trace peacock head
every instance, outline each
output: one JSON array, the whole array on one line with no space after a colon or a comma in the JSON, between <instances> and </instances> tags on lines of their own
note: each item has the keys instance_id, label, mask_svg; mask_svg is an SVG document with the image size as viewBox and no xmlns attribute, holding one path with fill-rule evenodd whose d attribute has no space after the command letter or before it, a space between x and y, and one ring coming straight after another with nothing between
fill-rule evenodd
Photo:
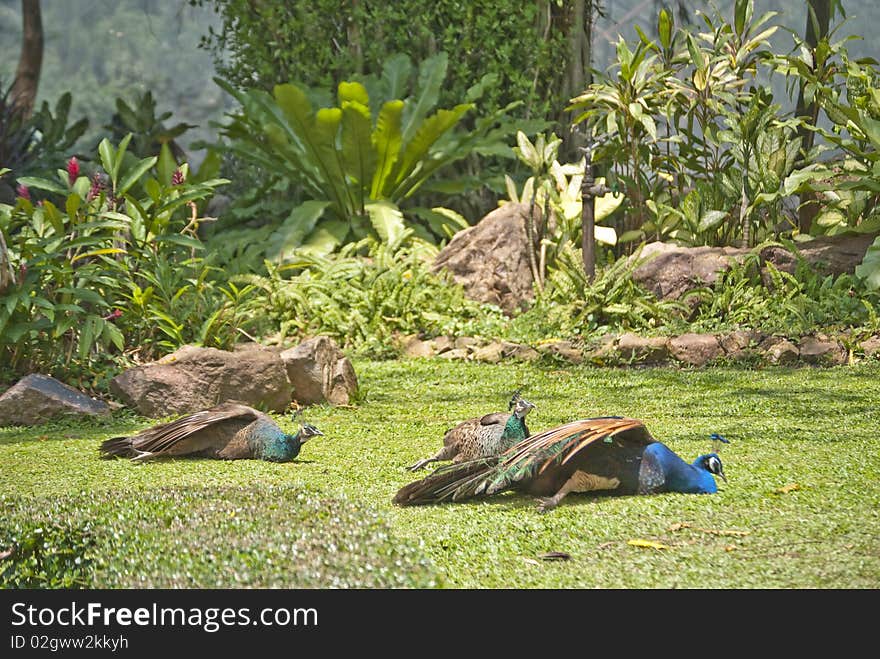
<instances>
[{"instance_id":1,"label":"peacock head","mask_svg":"<svg viewBox=\"0 0 880 659\"><path fill-rule=\"evenodd\" d=\"M317 436L322 436L325 434L314 426L308 423L302 423L299 434L298 432L300 443L305 443L311 438Z\"/></svg>"},{"instance_id":2,"label":"peacock head","mask_svg":"<svg viewBox=\"0 0 880 659\"><path fill-rule=\"evenodd\" d=\"M536 405L522 398L517 398L515 402L512 401L513 413L517 418L523 419L531 410L536 409Z\"/></svg>"},{"instance_id":3,"label":"peacock head","mask_svg":"<svg viewBox=\"0 0 880 659\"><path fill-rule=\"evenodd\" d=\"M720 457L715 453L711 453L698 457L695 463L696 466L722 478L726 483L727 480L723 470L723 466Z\"/></svg>"}]
</instances>

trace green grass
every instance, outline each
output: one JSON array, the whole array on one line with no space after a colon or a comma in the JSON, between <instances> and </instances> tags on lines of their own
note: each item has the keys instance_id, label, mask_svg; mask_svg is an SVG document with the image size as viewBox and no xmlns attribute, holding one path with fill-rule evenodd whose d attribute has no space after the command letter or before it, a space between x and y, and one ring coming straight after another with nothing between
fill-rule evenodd
<instances>
[{"instance_id":1,"label":"green grass","mask_svg":"<svg viewBox=\"0 0 880 659\"><path fill-rule=\"evenodd\" d=\"M122 414L102 424L54 424L36 429L0 428L0 490L7 515L0 523L0 543L25 536L45 524L84 558L81 582L91 586L223 586L549 588L875 588L880 586L880 454L877 363L826 369L608 369L505 364L452 363L438 360L355 362L365 399L357 408L312 407L305 415L327 435L310 442L295 463L281 464L181 459L142 465L98 459L96 449L101 439L143 428L151 422ZM689 460L710 448L708 434L717 431L732 440L722 453L728 478L718 494L594 498L572 495L552 513L540 515L529 497L509 493L478 502L400 509L390 503L395 491L413 477L403 467L438 450L443 432L457 421L504 407L511 392L520 385L538 408L528 419L533 432L583 416L618 414L642 418L654 435ZM62 583L23 565L11 571L21 584L28 575L47 586ZM570 561L543 561L538 555L552 550L569 553ZM666 548L632 546L630 540L649 540Z\"/></svg>"}]
</instances>

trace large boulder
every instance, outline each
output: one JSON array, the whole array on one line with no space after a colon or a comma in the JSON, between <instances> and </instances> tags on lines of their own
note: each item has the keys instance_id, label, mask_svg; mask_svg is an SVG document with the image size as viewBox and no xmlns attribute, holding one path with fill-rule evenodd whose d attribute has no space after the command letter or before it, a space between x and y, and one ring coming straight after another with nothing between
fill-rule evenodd
<instances>
[{"instance_id":1,"label":"large boulder","mask_svg":"<svg viewBox=\"0 0 880 659\"><path fill-rule=\"evenodd\" d=\"M358 389L358 384L355 372L351 364L334 341L327 337L320 336L305 341L297 346L282 352L280 356L292 389L293 398L297 403L305 405L327 401L335 405L347 405L351 403Z\"/></svg>"},{"instance_id":2,"label":"large boulder","mask_svg":"<svg viewBox=\"0 0 880 659\"><path fill-rule=\"evenodd\" d=\"M526 306L533 297L533 278L529 263L526 224L529 208L527 204L507 203L485 216L478 224L458 232L438 255L433 266L433 271L448 270L455 281L463 286L468 297L477 301L497 305L509 315Z\"/></svg>"},{"instance_id":3,"label":"large boulder","mask_svg":"<svg viewBox=\"0 0 880 659\"><path fill-rule=\"evenodd\" d=\"M797 244L797 250L800 256L820 272L827 275L853 274L857 266L863 261L866 251L876 237L876 234L852 234L854 235L820 236ZM761 251L762 262L772 263L776 268L794 274L798 261L797 256L783 247L769 246Z\"/></svg>"},{"instance_id":4,"label":"large boulder","mask_svg":"<svg viewBox=\"0 0 880 659\"><path fill-rule=\"evenodd\" d=\"M37 425L59 416L77 416L82 415L91 416L102 415L110 412L110 408L106 403L88 396L49 376L40 374L30 374L20 380L0 396L0 426L11 425L21 425L28 426Z\"/></svg>"},{"instance_id":5,"label":"large boulder","mask_svg":"<svg viewBox=\"0 0 880 659\"><path fill-rule=\"evenodd\" d=\"M645 245L641 252L631 257L645 260L633 271L633 279L660 299L679 299L687 292L703 285L713 285L721 274L730 268L732 263L742 260L751 250L746 248L718 247L683 247L670 243L655 242ZM794 273L798 262L798 255L818 271L823 274L839 275L845 273L852 274L863 259L867 249L875 239L875 235L862 234L858 235L824 236L797 243L797 255L783 246L768 246L760 250L760 258L765 284L769 281L765 264L769 263L778 269L790 273Z\"/></svg>"},{"instance_id":6,"label":"large boulder","mask_svg":"<svg viewBox=\"0 0 880 659\"><path fill-rule=\"evenodd\" d=\"M126 370L110 381L110 391L127 405L146 417L160 417L190 413L211 407L227 400L236 400L258 408L279 412L285 411L291 401L291 387L284 364L275 350L254 348L232 352L210 348L185 346L157 361Z\"/></svg>"},{"instance_id":7,"label":"large boulder","mask_svg":"<svg viewBox=\"0 0 880 659\"><path fill-rule=\"evenodd\" d=\"M713 284L717 281L719 274L729 269L732 259L741 258L750 250L741 248L683 247L670 243L655 242L645 245L641 252L633 257L645 261L633 271L633 279L660 299L678 299L687 292L700 286Z\"/></svg>"}]
</instances>

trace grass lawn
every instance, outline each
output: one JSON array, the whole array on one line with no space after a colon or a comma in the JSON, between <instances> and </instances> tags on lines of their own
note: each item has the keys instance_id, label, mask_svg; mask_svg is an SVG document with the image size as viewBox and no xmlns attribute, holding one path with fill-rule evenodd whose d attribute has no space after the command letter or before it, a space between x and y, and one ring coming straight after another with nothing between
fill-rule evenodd
<instances>
[{"instance_id":1,"label":"grass lawn","mask_svg":"<svg viewBox=\"0 0 880 659\"><path fill-rule=\"evenodd\" d=\"M800 368L673 370L458 363L435 360L354 362L365 397L357 408L310 407L306 418L327 434L310 442L295 462L286 464L181 459L140 465L98 459L96 448L104 438L141 429L153 422L119 413L109 421L0 429L0 555L13 541L45 546L23 562L0 561L0 577L8 584L116 586L453 587L476 588L877 588L880 584L880 464L878 363L824 369ZM710 449L708 434L718 431L732 441L722 452L728 481L716 495L667 495L594 498L573 494L551 513L539 515L531 498L508 493L480 502L409 508L393 507L391 497L413 477L403 467L438 450L444 430L465 418L504 408L511 392L519 386L538 408L528 419L533 432L579 417L617 414L641 418L656 437L689 460ZM546 561L538 557L553 550L568 553L570 561Z\"/></svg>"}]
</instances>

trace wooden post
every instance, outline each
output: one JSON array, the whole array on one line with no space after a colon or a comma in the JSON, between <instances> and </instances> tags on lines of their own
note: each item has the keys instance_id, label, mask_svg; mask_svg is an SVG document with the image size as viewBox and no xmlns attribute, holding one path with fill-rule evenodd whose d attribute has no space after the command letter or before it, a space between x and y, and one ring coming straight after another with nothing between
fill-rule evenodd
<instances>
[{"instance_id":1,"label":"wooden post","mask_svg":"<svg viewBox=\"0 0 880 659\"><path fill-rule=\"evenodd\" d=\"M595 252L595 228L594 201L597 196L603 196L612 190L603 184L597 185L595 181L595 173L591 155L597 143L603 141L603 135L597 141L589 133L586 137L586 145L582 150L585 155L585 164L584 175L581 188L582 200L582 253L584 270L588 281L592 282L595 276L596 257Z\"/></svg>"}]
</instances>

